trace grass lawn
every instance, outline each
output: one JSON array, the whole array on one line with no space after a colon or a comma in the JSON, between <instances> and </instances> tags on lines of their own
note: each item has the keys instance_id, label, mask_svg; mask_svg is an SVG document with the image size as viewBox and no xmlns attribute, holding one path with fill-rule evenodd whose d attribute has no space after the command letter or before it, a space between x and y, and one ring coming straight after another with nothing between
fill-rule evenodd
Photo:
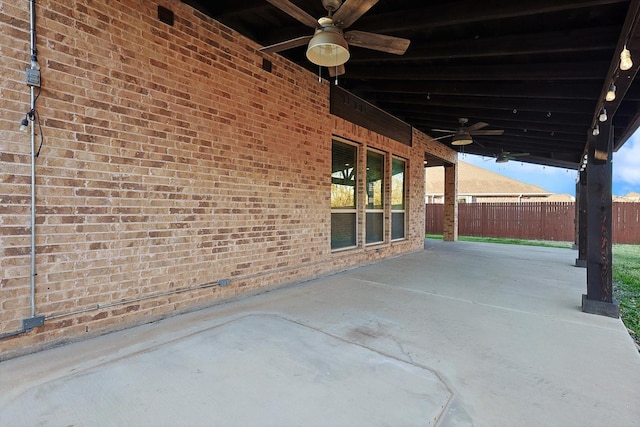
<instances>
[{"instance_id":1,"label":"grass lawn","mask_svg":"<svg viewBox=\"0 0 640 427\"><path fill-rule=\"evenodd\" d=\"M614 296L619 301L621 317L629 332L640 348L640 245L621 245L615 244L613 248L613 270ZM565 242L531 241L527 240L459 236L459 240L463 241L497 243L566 248L571 248L573 243ZM442 235L426 235L427 238L442 239Z\"/></svg>"},{"instance_id":2,"label":"grass lawn","mask_svg":"<svg viewBox=\"0 0 640 427\"><path fill-rule=\"evenodd\" d=\"M631 335L635 340L638 345L640 345L640 245L613 245L613 269L614 295L618 300L620 305L621 317Z\"/></svg>"},{"instance_id":3,"label":"grass lawn","mask_svg":"<svg viewBox=\"0 0 640 427\"><path fill-rule=\"evenodd\" d=\"M458 240L463 241L492 243L511 244L533 246L552 247L572 249L573 242L537 241L539 240L527 240L503 238L479 237L463 236L459 236ZM441 235L426 234L425 237L428 238L439 239L441 240L443 236Z\"/></svg>"}]
</instances>

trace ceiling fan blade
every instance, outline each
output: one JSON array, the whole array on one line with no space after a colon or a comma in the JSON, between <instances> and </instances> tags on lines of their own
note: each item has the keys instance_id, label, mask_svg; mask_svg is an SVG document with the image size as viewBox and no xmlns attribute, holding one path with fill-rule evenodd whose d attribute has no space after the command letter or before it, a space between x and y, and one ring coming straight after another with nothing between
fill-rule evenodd
<instances>
[{"instance_id":1,"label":"ceiling fan blade","mask_svg":"<svg viewBox=\"0 0 640 427\"><path fill-rule=\"evenodd\" d=\"M458 131L454 130L438 129L431 129L431 131L436 132L444 132L454 134Z\"/></svg>"},{"instance_id":2,"label":"ceiling fan blade","mask_svg":"<svg viewBox=\"0 0 640 427\"><path fill-rule=\"evenodd\" d=\"M345 74L346 70L344 65L339 65L341 66L333 67L328 67L328 69L330 77L334 77L339 76Z\"/></svg>"},{"instance_id":3,"label":"ceiling fan blade","mask_svg":"<svg viewBox=\"0 0 640 427\"><path fill-rule=\"evenodd\" d=\"M450 135L439 136L441 137L431 138L434 140L439 140L451 137L455 134L448 134Z\"/></svg>"},{"instance_id":4,"label":"ceiling fan blade","mask_svg":"<svg viewBox=\"0 0 640 427\"><path fill-rule=\"evenodd\" d=\"M519 157L528 156L531 154L529 153L514 153L512 154L511 154L507 157Z\"/></svg>"},{"instance_id":5,"label":"ceiling fan blade","mask_svg":"<svg viewBox=\"0 0 640 427\"><path fill-rule=\"evenodd\" d=\"M480 136L485 135L489 135L496 136L504 134L504 130L480 130L472 131L471 129L470 134L472 135L476 135Z\"/></svg>"},{"instance_id":6,"label":"ceiling fan blade","mask_svg":"<svg viewBox=\"0 0 640 427\"><path fill-rule=\"evenodd\" d=\"M394 54L401 55L405 53L410 43L410 40L396 37L379 34L360 31L350 31L345 34L345 38L350 45L376 50Z\"/></svg>"},{"instance_id":7,"label":"ceiling fan blade","mask_svg":"<svg viewBox=\"0 0 640 427\"><path fill-rule=\"evenodd\" d=\"M478 122L468 127L467 130L471 132L474 131L478 130L485 127L489 126L489 124L484 122Z\"/></svg>"},{"instance_id":8,"label":"ceiling fan blade","mask_svg":"<svg viewBox=\"0 0 640 427\"><path fill-rule=\"evenodd\" d=\"M303 10L294 4L287 0L266 0L266 1L300 22L312 28L318 27L317 19L313 17Z\"/></svg>"},{"instance_id":9,"label":"ceiling fan blade","mask_svg":"<svg viewBox=\"0 0 640 427\"><path fill-rule=\"evenodd\" d=\"M259 51L267 53L271 53L278 52L289 49L305 45L310 41L313 36L303 36L298 38L289 40L264 47L259 49Z\"/></svg>"},{"instance_id":10,"label":"ceiling fan blade","mask_svg":"<svg viewBox=\"0 0 640 427\"><path fill-rule=\"evenodd\" d=\"M378 2L378 0L346 0L340 8L334 13L332 17L337 26L344 29L351 25L359 18Z\"/></svg>"}]
</instances>

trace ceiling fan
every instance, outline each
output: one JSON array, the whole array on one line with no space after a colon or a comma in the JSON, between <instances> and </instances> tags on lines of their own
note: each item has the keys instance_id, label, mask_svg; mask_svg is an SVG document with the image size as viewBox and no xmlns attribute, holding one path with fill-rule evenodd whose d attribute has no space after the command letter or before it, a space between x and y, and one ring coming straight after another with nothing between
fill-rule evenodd
<instances>
[{"instance_id":1,"label":"ceiling fan","mask_svg":"<svg viewBox=\"0 0 640 427\"><path fill-rule=\"evenodd\" d=\"M400 55L405 54L411 40L385 35L360 31L353 31L343 32L344 29L350 26L379 1L377 0L348 0L344 1L340 0L321 0L323 7L327 10L328 15L317 20L288 0L266 0L271 4L307 26L316 29L313 35L299 37L261 48L260 51L270 53L277 52L301 46L308 45L306 56L314 64L328 67L332 77L341 75L345 73L344 63L350 58L349 45Z\"/></svg>"},{"instance_id":2,"label":"ceiling fan","mask_svg":"<svg viewBox=\"0 0 640 427\"><path fill-rule=\"evenodd\" d=\"M483 128L489 126L489 124L484 122L478 122L470 126L465 126L468 122L467 118L459 118L460 127L456 130L444 129L430 129L434 132L445 132L449 134L434 139L437 140L452 137L451 145L467 145L473 143L473 136L482 135L491 135L496 136L504 134L504 130L480 130Z\"/></svg>"},{"instance_id":3,"label":"ceiling fan","mask_svg":"<svg viewBox=\"0 0 640 427\"><path fill-rule=\"evenodd\" d=\"M496 155L495 154L496 159L496 163L505 163L518 157L522 157L530 155L530 153L513 153L506 151L502 151L502 152Z\"/></svg>"}]
</instances>

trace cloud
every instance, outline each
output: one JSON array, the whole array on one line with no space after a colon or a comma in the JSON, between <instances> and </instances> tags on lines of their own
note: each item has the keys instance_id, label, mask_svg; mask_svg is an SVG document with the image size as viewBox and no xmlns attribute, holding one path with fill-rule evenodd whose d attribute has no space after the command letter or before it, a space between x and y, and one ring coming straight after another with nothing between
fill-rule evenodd
<instances>
[{"instance_id":1,"label":"cloud","mask_svg":"<svg viewBox=\"0 0 640 427\"><path fill-rule=\"evenodd\" d=\"M575 195L575 185L577 177L577 171L567 169L520 162L512 160L506 163L496 163L494 158L481 157L473 155L463 154L459 158L464 161L522 182L539 186L548 191L559 194L568 194Z\"/></svg>"},{"instance_id":2,"label":"cloud","mask_svg":"<svg viewBox=\"0 0 640 427\"><path fill-rule=\"evenodd\" d=\"M613 157L613 180L624 184L625 188L637 187L640 186L640 128L631 137Z\"/></svg>"},{"instance_id":3,"label":"cloud","mask_svg":"<svg viewBox=\"0 0 640 427\"><path fill-rule=\"evenodd\" d=\"M462 154L458 157L464 161L511 178L530 184L537 185L548 191L560 194L567 193L575 196L575 184L577 177L577 171L514 161L500 164L495 163L495 159L466 154ZM623 146L620 150L613 155L613 194L622 195L632 192L640 192L640 128Z\"/></svg>"}]
</instances>

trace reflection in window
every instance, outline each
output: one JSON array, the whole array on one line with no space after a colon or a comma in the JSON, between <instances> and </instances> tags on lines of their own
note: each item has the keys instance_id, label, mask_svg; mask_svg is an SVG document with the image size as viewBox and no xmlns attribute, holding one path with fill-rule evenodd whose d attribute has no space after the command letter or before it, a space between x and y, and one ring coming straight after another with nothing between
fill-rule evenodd
<instances>
[{"instance_id":1,"label":"reflection in window","mask_svg":"<svg viewBox=\"0 0 640 427\"><path fill-rule=\"evenodd\" d=\"M337 141L333 141L332 150L331 200L331 249L337 249L356 246L356 217L357 197L356 184L357 170L356 166L357 156L357 147Z\"/></svg>"},{"instance_id":2,"label":"reflection in window","mask_svg":"<svg viewBox=\"0 0 640 427\"><path fill-rule=\"evenodd\" d=\"M374 151L367 151L366 198L366 243L378 243L384 241L384 155Z\"/></svg>"},{"instance_id":3,"label":"reflection in window","mask_svg":"<svg viewBox=\"0 0 640 427\"><path fill-rule=\"evenodd\" d=\"M392 158L391 194L392 211L391 218L392 222L391 226L392 234L392 240L405 238L405 183L404 179L405 175L405 161L397 158Z\"/></svg>"}]
</instances>

